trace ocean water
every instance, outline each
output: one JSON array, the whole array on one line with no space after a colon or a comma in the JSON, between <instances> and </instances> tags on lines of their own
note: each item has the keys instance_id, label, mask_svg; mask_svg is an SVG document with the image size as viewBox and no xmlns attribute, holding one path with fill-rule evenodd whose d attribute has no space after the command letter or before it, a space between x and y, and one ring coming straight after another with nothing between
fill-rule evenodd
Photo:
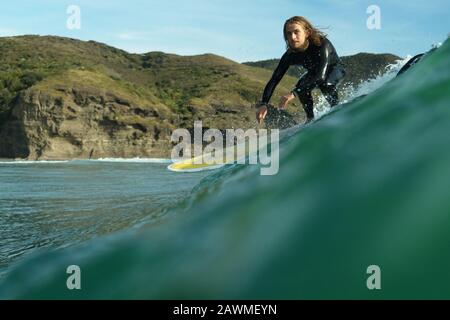
<instances>
[{"instance_id":1,"label":"ocean water","mask_svg":"<svg viewBox=\"0 0 450 320\"><path fill-rule=\"evenodd\" d=\"M74 228L66 244L48 245L44 252L25 254L12 263L4 261L9 267L0 282L0 298L63 299L304 299L319 298L323 299L450 298L450 40L444 44L403 75L394 79L392 72L373 82L362 98L351 100L322 115L317 121L283 138L280 145L280 172L273 176L261 176L258 165L230 165L217 170L191 175L167 172L164 164L148 164L146 169L128 164L87 163L85 170L97 166L112 176L109 183L92 176L90 192L80 188L69 201L71 206L62 205L59 209L87 208L87 220L94 224L97 220L89 204L94 195L107 193L111 202L97 219L110 222L112 230L100 232L88 223ZM8 164L1 175L8 173L12 189L22 193L24 206L45 215L48 211L40 211L39 197L26 192L25 185L15 178L21 167ZM66 268L77 264L82 272L82 290L68 290ZM62 175L50 169L45 174L49 194L70 195L63 184L53 184ZM367 289L368 266L377 265L381 273L381 290ZM172 199L173 189L157 188L167 182L182 190L179 199ZM8 187L1 204L12 210L14 201ZM20 233L19 225L6 225L12 237ZM111 216L107 212L121 204L126 208ZM143 176L152 170L158 178L153 182ZM59 168L76 164L47 164ZM70 176L77 179L81 176L76 170ZM131 192L126 188L133 184L139 185ZM39 193L41 185L35 182L35 191ZM73 229L72 218L65 225ZM9 241L10 252L16 246ZM124 192L134 198L122 197ZM123 225L115 229L116 221ZM53 207L54 219L58 211ZM40 198L45 204L47 196Z\"/></svg>"},{"instance_id":2,"label":"ocean water","mask_svg":"<svg viewBox=\"0 0 450 320\"><path fill-rule=\"evenodd\" d=\"M9 265L27 255L50 248L62 248L81 243L87 240L119 231L137 227L142 224L157 224L164 221L168 208L173 207L188 195L192 188L207 173L173 175L165 169L170 160L158 159L102 159L95 161L0 161L0 273L5 273Z\"/></svg>"}]
</instances>

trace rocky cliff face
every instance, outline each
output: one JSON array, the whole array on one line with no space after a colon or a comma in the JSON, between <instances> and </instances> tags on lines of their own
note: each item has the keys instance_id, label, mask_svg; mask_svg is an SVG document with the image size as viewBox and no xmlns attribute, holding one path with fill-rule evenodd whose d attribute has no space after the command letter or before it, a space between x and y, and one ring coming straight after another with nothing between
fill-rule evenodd
<instances>
[{"instance_id":1,"label":"rocky cliff face","mask_svg":"<svg viewBox=\"0 0 450 320\"><path fill-rule=\"evenodd\" d=\"M165 119L155 110L150 107L144 107L109 92L101 92L97 89L91 90L84 88L71 88L61 85L56 88L56 95L50 90L43 91L38 87L29 89L21 93L14 102L9 116L0 131L0 154L6 158L50 159L120 157L142 157L169 156L170 136L174 126Z\"/></svg>"},{"instance_id":2,"label":"rocky cliff face","mask_svg":"<svg viewBox=\"0 0 450 320\"><path fill-rule=\"evenodd\" d=\"M235 127L246 128L255 126L254 111L251 107L262 89L265 79L271 75L269 71L248 67L224 58L210 54L190 57L185 57L158 52L141 55L131 54L99 43L56 37L23 36L19 37L0 38L0 158L43 159L57 159L119 157L167 157L172 150L171 133L176 128L191 128L196 120L202 120L205 126L222 129ZM286 84L295 80L288 79L279 86L282 92L288 91Z\"/></svg>"},{"instance_id":3,"label":"rocky cliff face","mask_svg":"<svg viewBox=\"0 0 450 320\"><path fill-rule=\"evenodd\" d=\"M43 159L77 159L112 157L169 157L173 145L170 141L171 132L177 128L192 129L195 120L202 120L204 129L256 128L255 111L252 106L259 98L272 73L264 64L260 67L241 64L210 54L188 57L156 52L140 55L132 54L95 42L56 37L23 36L19 37L0 38L0 158ZM286 95L298 80L294 77L286 75L277 87L271 102L276 103L281 95ZM301 107L296 103L289 106L287 110L294 120L302 121L305 116ZM358 66L368 66L367 56L358 56L352 68L359 71Z\"/></svg>"}]
</instances>

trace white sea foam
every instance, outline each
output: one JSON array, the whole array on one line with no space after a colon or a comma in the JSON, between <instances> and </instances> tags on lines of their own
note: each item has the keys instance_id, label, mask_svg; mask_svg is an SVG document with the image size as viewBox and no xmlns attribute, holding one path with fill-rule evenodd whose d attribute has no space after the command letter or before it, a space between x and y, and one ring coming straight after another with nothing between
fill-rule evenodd
<instances>
[{"instance_id":1,"label":"white sea foam","mask_svg":"<svg viewBox=\"0 0 450 320\"><path fill-rule=\"evenodd\" d=\"M348 87L344 89L345 93L345 97L340 103L346 103L357 97L371 93L378 89L386 83L394 78L398 72L412 57L410 54L403 59L398 59L395 63L388 65L384 71L374 78L369 79L354 87ZM328 103L323 95L319 95L319 98L317 102L314 107L314 111L317 120L329 112L331 109Z\"/></svg>"},{"instance_id":2,"label":"white sea foam","mask_svg":"<svg viewBox=\"0 0 450 320\"><path fill-rule=\"evenodd\" d=\"M101 159L91 160L89 161L108 162L118 162L137 163L172 163L172 159L158 158L99 158Z\"/></svg>"},{"instance_id":3,"label":"white sea foam","mask_svg":"<svg viewBox=\"0 0 450 320\"><path fill-rule=\"evenodd\" d=\"M15 164L51 164L68 163L72 163L76 161L81 161L102 162L106 162L129 163L169 163L173 162L169 159L159 158L99 158L101 159L89 160L78 159L68 160L41 160L37 161L19 160L6 160L0 161L0 164L6 164L10 165Z\"/></svg>"},{"instance_id":4,"label":"white sea foam","mask_svg":"<svg viewBox=\"0 0 450 320\"><path fill-rule=\"evenodd\" d=\"M67 160L56 161L50 160L33 161L23 160L3 160L5 161L0 161L0 164L9 164L7 165L14 164L48 164L63 163L67 163L71 161Z\"/></svg>"}]
</instances>

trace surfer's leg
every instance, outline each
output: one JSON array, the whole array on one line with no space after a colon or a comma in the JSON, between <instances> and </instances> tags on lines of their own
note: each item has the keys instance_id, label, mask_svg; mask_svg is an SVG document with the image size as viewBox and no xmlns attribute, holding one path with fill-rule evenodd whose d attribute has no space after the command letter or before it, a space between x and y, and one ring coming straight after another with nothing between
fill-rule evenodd
<instances>
[{"instance_id":1,"label":"surfer's leg","mask_svg":"<svg viewBox=\"0 0 450 320\"><path fill-rule=\"evenodd\" d=\"M320 87L321 91L330 105L332 107L338 104L339 102L338 91L336 86L332 85L324 85Z\"/></svg>"},{"instance_id":2,"label":"surfer's leg","mask_svg":"<svg viewBox=\"0 0 450 320\"><path fill-rule=\"evenodd\" d=\"M326 81L319 86L323 94L330 105L332 107L338 104L339 102L338 90L337 89L339 85L343 80L346 73L344 69L341 65L338 65L333 68L331 72L328 76Z\"/></svg>"},{"instance_id":3,"label":"surfer's leg","mask_svg":"<svg viewBox=\"0 0 450 320\"><path fill-rule=\"evenodd\" d=\"M296 93L299 99L302 104L304 109L307 116L307 121L314 119L313 103L312 93L311 95L311 90L305 90L300 93Z\"/></svg>"}]
</instances>

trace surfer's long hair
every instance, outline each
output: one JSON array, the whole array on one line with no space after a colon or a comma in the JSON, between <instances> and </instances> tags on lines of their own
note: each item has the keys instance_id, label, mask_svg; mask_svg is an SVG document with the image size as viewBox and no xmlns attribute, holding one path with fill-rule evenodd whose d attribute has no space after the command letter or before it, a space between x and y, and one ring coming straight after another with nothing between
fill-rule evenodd
<instances>
[{"instance_id":1,"label":"surfer's long hair","mask_svg":"<svg viewBox=\"0 0 450 320\"><path fill-rule=\"evenodd\" d=\"M284 25L283 30L284 39L286 43L286 47L288 50L292 50L289 45L288 38L286 30L287 26L291 24L300 24L307 33L307 40L313 43L317 46L320 46L323 38L324 38L328 35L326 34L315 27L305 18L301 16L295 16L290 18L286 21Z\"/></svg>"}]
</instances>

